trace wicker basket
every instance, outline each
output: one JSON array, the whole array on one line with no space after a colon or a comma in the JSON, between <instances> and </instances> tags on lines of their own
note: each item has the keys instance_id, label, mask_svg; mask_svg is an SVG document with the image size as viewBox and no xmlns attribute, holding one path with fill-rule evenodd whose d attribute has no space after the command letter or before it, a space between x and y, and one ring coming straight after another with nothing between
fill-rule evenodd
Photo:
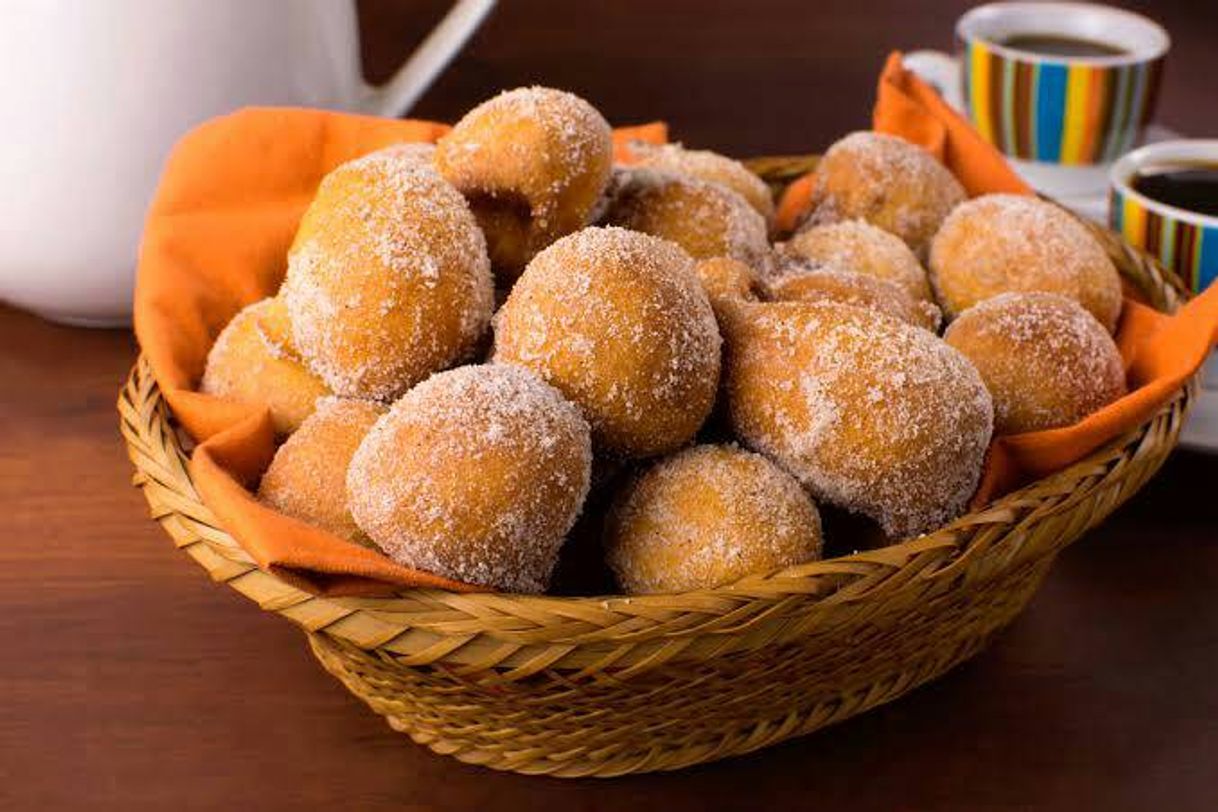
<instances>
[{"instance_id":1,"label":"wicker basket","mask_svg":"<svg viewBox=\"0 0 1218 812\"><path fill-rule=\"evenodd\" d=\"M154 520L213 577L304 628L313 651L325 668L398 730L437 752L496 769L566 777L615 775L679 768L750 751L815 730L901 696L975 654L1026 605L1061 549L1110 514L1156 472L1174 445L1196 385L1186 386L1149 421L1068 469L1025 488L928 536L882 549L751 577L728 587L682 595L578 598L410 590L388 599L334 599L310 595L259 569L200 500L186 468L187 455L146 361L140 358L119 400L122 431ZM1173 310L1184 295L1178 280L1112 234L1095 228L1123 274L1160 309ZM759 158L752 166L777 187L806 171L815 158Z\"/></svg>"}]
</instances>

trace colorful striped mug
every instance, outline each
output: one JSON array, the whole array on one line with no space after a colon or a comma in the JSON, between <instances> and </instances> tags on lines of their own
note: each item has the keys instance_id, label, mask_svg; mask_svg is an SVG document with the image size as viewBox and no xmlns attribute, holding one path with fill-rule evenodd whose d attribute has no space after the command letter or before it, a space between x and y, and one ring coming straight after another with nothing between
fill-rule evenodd
<instances>
[{"instance_id":1,"label":"colorful striped mug","mask_svg":"<svg viewBox=\"0 0 1218 812\"><path fill-rule=\"evenodd\" d=\"M958 59L933 51L907 55L905 64L932 81L952 104L965 111L981 135L1011 158L1024 161L1073 166L1109 163L1133 147L1153 112L1165 54L1171 42L1160 25L1135 13L1105 6L1077 3L1012 2L983 5L962 15L955 29L962 53ZM1113 52L1108 55L1059 55L1024 49L1018 41L1047 38L1065 42L1099 43Z\"/></svg>"},{"instance_id":2,"label":"colorful striped mug","mask_svg":"<svg viewBox=\"0 0 1218 812\"><path fill-rule=\"evenodd\" d=\"M1133 189L1133 180L1139 172L1148 168L1199 165L1218 165L1218 140L1180 140L1162 142L1140 148L1126 155L1114 164L1110 172L1110 226L1131 244L1157 257L1164 266L1176 271L1194 292L1200 292L1218 277L1218 217L1181 209L1148 197Z\"/></svg>"}]
</instances>

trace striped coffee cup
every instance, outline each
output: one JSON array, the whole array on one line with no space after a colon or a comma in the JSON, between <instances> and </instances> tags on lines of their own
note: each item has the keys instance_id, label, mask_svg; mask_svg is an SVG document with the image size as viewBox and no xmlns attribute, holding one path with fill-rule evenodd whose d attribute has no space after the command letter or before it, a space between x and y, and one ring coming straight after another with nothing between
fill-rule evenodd
<instances>
[{"instance_id":1,"label":"striped coffee cup","mask_svg":"<svg viewBox=\"0 0 1218 812\"><path fill-rule=\"evenodd\" d=\"M1218 217L1181 209L1150 198L1133 189L1133 180L1139 172L1148 168L1199 165L1218 165L1218 140L1180 140L1162 142L1140 148L1122 157L1110 170L1110 226L1131 244L1157 257L1164 266L1176 271L1195 293L1202 291L1218 276Z\"/></svg>"},{"instance_id":2,"label":"striped coffee cup","mask_svg":"<svg viewBox=\"0 0 1218 812\"><path fill-rule=\"evenodd\" d=\"M936 52L919 52L908 56L905 63L937 84L949 101L964 110L982 137L1009 157L1020 161L1071 166L1108 164L1132 148L1153 113L1169 38L1160 25L1140 15L1106 6L1077 3L1008 2L983 5L964 14L955 27L961 50L958 60Z\"/></svg>"}]
</instances>

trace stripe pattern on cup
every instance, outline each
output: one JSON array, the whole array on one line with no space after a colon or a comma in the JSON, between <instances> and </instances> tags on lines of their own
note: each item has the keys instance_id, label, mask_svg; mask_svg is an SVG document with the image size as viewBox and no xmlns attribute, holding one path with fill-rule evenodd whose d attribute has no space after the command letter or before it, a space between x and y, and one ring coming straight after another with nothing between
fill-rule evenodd
<instances>
[{"instance_id":1,"label":"stripe pattern on cup","mask_svg":"<svg viewBox=\"0 0 1218 812\"><path fill-rule=\"evenodd\" d=\"M1196 292L1204 290L1218 275L1218 227L1208 226L1177 218L1149 207L1137 198L1123 194L1118 188L1110 192L1110 225L1128 242L1154 256L1165 266L1173 270Z\"/></svg>"},{"instance_id":2,"label":"stripe pattern on cup","mask_svg":"<svg viewBox=\"0 0 1218 812\"><path fill-rule=\"evenodd\" d=\"M970 117L982 137L1008 156L1026 160L1074 165L1108 163L1131 149L1153 113L1162 71L1163 59L1118 66L1097 66L1080 62L1044 60L1028 61L1006 58L978 39L964 44L964 93Z\"/></svg>"}]
</instances>

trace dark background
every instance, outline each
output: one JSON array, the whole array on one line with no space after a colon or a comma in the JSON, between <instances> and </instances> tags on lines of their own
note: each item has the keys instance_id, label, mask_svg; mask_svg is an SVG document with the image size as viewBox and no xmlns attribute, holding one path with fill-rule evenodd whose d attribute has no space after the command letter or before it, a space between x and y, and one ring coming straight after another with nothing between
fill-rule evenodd
<instances>
[{"instance_id":1,"label":"dark background","mask_svg":"<svg viewBox=\"0 0 1218 812\"><path fill-rule=\"evenodd\" d=\"M676 810L820 808L834 810L1212 810L1218 807L1218 459L1180 451L1133 502L1064 554L1031 607L991 649L930 687L838 727L752 755L675 774L571 782L494 773L436 756L395 733L314 663L300 631L208 579L148 518L118 436L114 401L136 350L126 331L73 331L0 307L0 810L461 810ZM422 101L415 114L449 120L499 89L536 81L578 91L619 124L663 117L686 142L739 155L816 151L847 130L867 126L876 75L889 48L951 45L951 25L966 3L847 2L503 2L467 52ZM1188 134L1217 136L1218 2L1175 2L1141 7L1167 25L1176 40L1162 97L1162 120ZM361 2L369 75L386 77L446 5L438 1Z\"/></svg>"},{"instance_id":2,"label":"dark background","mask_svg":"<svg viewBox=\"0 0 1218 812\"><path fill-rule=\"evenodd\" d=\"M502 89L525 84L549 84L581 94L599 108L614 125L661 118L670 121L674 136L693 146L730 152L740 157L819 151L848 131L869 126L876 78L889 50L954 49L954 21L975 3L853 0L500 0L500 5L457 62L420 101L412 115L453 122L470 107ZM1160 108L1162 122L1188 136L1218 135L1218 3L1209 0L1118 3L1155 19L1167 28L1175 44L1168 61ZM450 4L441 0L359 0L368 79L383 81Z\"/></svg>"}]
</instances>

